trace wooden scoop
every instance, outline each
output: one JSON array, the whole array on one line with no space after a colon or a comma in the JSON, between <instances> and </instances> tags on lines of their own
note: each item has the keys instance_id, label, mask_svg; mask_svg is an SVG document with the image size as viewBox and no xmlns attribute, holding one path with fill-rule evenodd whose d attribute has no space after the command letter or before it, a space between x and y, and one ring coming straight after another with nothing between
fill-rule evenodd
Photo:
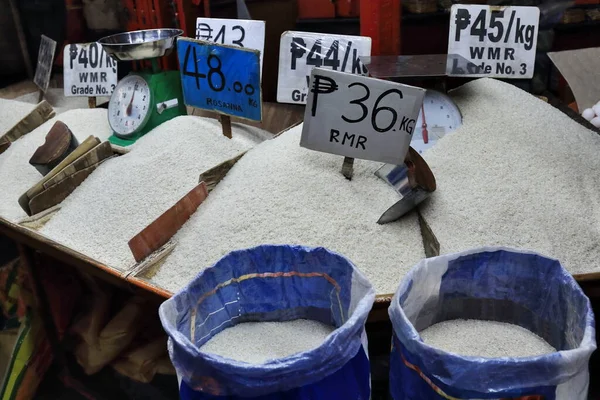
<instances>
[{"instance_id":1,"label":"wooden scoop","mask_svg":"<svg viewBox=\"0 0 600 400\"><path fill-rule=\"evenodd\" d=\"M45 143L37 149L29 161L29 163L33 166L44 176L45 176L79 146L77 139L70 130L67 125L60 121L57 121L50 130L46 137Z\"/></svg>"}]
</instances>

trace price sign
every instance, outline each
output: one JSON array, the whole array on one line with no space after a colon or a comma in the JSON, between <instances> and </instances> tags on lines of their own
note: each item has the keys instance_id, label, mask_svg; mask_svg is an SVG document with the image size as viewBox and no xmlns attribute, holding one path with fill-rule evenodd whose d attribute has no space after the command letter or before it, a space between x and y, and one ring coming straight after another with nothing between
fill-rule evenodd
<instances>
[{"instance_id":1,"label":"price sign","mask_svg":"<svg viewBox=\"0 0 600 400\"><path fill-rule=\"evenodd\" d=\"M281 35L278 81L277 101L282 103L307 104L308 87L311 71L314 67L319 67L354 74L365 75L369 72L359 59L362 56L370 56L371 50L371 37L335 35L289 31Z\"/></svg>"},{"instance_id":2,"label":"price sign","mask_svg":"<svg viewBox=\"0 0 600 400\"><path fill-rule=\"evenodd\" d=\"M51 77L53 61L56 48L56 42L44 35L41 35L41 40L38 55L38 59L34 78L34 82L38 88L44 92L47 91Z\"/></svg>"},{"instance_id":3,"label":"price sign","mask_svg":"<svg viewBox=\"0 0 600 400\"><path fill-rule=\"evenodd\" d=\"M265 21L229 19L207 18L199 17L196 23L196 39L218 43L252 49L260 51L261 69L262 70L265 36Z\"/></svg>"},{"instance_id":4,"label":"price sign","mask_svg":"<svg viewBox=\"0 0 600 400\"><path fill-rule=\"evenodd\" d=\"M451 13L448 54L463 56L470 62L465 68L459 65L456 60L448 63L447 73L452 76L459 76L517 78L533 78L540 10L536 7L491 6L481 5L452 5Z\"/></svg>"},{"instance_id":5,"label":"price sign","mask_svg":"<svg viewBox=\"0 0 600 400\"><path fill-rule=\"evenodd\" d=\"M262 103L260 79L260 68L259 51L223 45L186 38L180 38L177 43L182 85L185 103L190 106L213 111L224 114L258 121L262 121Z\"/></svg>"},{"instance_id":6,"label":"price sign","mask_svg":"<svg viewBox=\"0 0 600 400\"><path fill-rule=\"evenodd\" d=\"M114 90L117 84L117 61L107 54L101 45L94 42L85 44L72 44L65 46L63 62L64 84L64 96L85 96L89 97L102 96L110 96Z\"/></svg>"},{"instance_id":7,"label":"price sign","mask_svg":"<svg viewBox=\"0 0 600 400\"><path fill-rule=\"evenodd\" d=\"M399 165L404 162L425 93L424 89L382 80L353 75L317 68L312 71L310 82L310 91L305 112L301 142L301 146L315 150L356 158L366 159Z\"/></svg>"}]
</instances>

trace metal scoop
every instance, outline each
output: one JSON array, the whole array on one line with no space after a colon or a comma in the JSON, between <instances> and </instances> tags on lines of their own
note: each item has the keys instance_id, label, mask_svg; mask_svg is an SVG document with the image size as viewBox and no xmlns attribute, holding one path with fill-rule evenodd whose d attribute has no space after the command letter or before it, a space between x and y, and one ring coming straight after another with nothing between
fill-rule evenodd
<instances>
[{"instance_id":1,"label":"metal scoop","mask_svg":"<svg viewBox=\"0 0 600 400\"><path fill-rule=\"evenodd\" d=\"M405 158L404 163L400 165L386 164L376 171L375 175L385 181L397 191L402 198L382 214L378 221L379 224L384 224L395 221L413 209L430 195L436 188L436 183L435 178L429 167L423 158L410 146L409 150Z\"/></svg>"}]
</instances>

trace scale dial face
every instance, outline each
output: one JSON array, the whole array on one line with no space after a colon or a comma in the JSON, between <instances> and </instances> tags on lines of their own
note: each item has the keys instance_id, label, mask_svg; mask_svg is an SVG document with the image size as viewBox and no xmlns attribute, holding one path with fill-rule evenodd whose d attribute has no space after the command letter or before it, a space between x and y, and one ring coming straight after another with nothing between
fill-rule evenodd
<instances>
[{"instance_id":1,"label":"scale dial face","mask_svg":"<svg viewBox=\"0 0 600 400\"><path fill-rule=\"evenodd\" d=\"M147 82L141 76L135 75L128 75L119 82L112 95L109 103L108 112L109 124L115 133L122 136L129 136L137 133L144 128L151 114L151 92Z\"/></svg>"},{"instance_id":2,"label":"scale dial face","mask_svg":"<svg viewBox=\"0 0 600 400\"><path fill-rule=\"evenodd\" d=\"M462 125L462 116L456 104L446 94L431 90L427 90L420 113L413 132L413 138L411 142L411 146L420 153L436 144L437 140L450 133Z\"/></svg>"}]
</instances>

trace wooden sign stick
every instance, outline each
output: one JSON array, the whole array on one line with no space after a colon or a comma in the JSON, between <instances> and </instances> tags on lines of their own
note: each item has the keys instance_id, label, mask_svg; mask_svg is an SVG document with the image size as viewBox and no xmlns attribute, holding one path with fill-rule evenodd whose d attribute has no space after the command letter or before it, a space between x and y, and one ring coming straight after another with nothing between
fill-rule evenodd
<instances>
[{"instance_id":1,"label":"wooden sign stick","mask_svg":"<svg viewBox=\"0 0 600 400\"><path fill-rule=\"evenodd\" d=\"M97 104L97 100L96 97L88 97L88 106L91 110L92 109L96 108Z\"/></svg>"},{"instance_id":2,"label":"wooden sign stick","mask_svg":"<svg viewBox=\"0 0 600 400\"><path fill-rule=\"evenodd\" d=\"M232 137L231 117L224 115L220 115L220 119L222 126L223 131L223 135L231 139Z\"/></svg>"},{"instance_id":3,"label":"wooden sign stick","mask_svg":"<svg viewBox=\"0 0 600 400\"><path fill-rule=\"evenodd\" d=\"M342 173L346 179L351 180L353 175L353 170L354 158L350 157L344 157L344 159L341 172L343 172Z\"/></svg>"}]
</instances>

